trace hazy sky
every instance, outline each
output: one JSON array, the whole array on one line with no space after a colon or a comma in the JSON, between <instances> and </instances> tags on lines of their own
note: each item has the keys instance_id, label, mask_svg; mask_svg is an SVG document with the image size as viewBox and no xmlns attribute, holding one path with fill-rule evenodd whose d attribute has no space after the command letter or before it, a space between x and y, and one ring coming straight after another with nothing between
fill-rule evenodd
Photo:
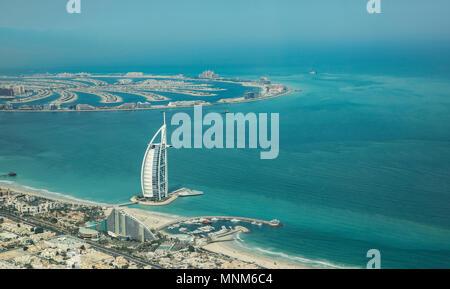
<instances>
[{"instance_id":1,"label":"hazy sky","mask_svg":"<svg viewBox=\"0 0 450 289\"><path fill-rule=\"evenodd\" d=\"M67 14L65 7L67 0L0 0L0 68L20 68L46 66L85 65L143 64L150 65L180 63L186 64L236 61L259 62L272 58L276 59L316 50L323 52L352 48L373 49L388 47L419 49L430 49L450 44L450 0L381 0L383 13L378 15L369 15L366 10L366 0L164 0L82 0L82 14Z\"/></svg>"}]
</instances>

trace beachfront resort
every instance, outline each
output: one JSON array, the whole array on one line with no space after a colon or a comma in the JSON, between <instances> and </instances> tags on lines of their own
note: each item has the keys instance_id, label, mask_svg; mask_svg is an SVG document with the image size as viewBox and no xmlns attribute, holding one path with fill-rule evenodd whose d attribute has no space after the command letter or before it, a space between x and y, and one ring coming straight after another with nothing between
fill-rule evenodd
<instances>
[{"instance_id":1,"label":"beachfront resort","mask_svg":"<svg viewBox=\"0 0 450 289\"><path fill-rule=\"evenodd\" d=\"M239 233L250 233L249 226L269 226L276 228L280 224L274 221L268 222L236 217L208 217L180 218L139 209L102 204L95 204L79 200L67 200L55 197L45 196L10 188L2 187L0 191L0 268L78 268L123 269L142 268L146 269L159 268L221 268L225 269L236 268L292 268L296 265L275 261L268 258L240 252L223 244L233 241Z\"/></svg>"}]
</instances>

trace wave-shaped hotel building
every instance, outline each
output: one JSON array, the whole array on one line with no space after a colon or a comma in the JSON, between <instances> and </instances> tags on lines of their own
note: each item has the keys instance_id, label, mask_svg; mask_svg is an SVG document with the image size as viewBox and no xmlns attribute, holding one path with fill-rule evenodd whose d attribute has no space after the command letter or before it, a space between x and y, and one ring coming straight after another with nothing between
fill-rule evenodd
<instances>
[{"instance_id":1,"label":"wave-shaped hotel building","mask_svg":"<svg viewBox=\"0 0 450 289\"><path fill-rule=\"evenodd\" d=\"M160 201L166 199L168 196L168 184L167 161L167 148L171 147L167 143L166 129L165 112L164 114L164 122L160 129L156 132L148 146L143 160L141 172L141 185L143 197L153 201ZM155 143L155 139L160 135L160 143Z\"/></svg>"}]
</instances>

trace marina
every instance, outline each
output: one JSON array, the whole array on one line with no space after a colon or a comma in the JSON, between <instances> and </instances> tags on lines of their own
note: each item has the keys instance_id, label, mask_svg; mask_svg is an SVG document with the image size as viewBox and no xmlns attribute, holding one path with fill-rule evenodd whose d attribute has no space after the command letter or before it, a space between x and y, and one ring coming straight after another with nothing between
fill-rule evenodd
<instances>
[{"instance_id":1,"label":"marina","mask_svg":"<svg viewBox=\"0 0 450 289\"><path fill-rule=\"evenodd\" d=\"M162 230L171 226L179 226L182 224L192 224L201 223L206 220L210 220L219 221L219 220L226 221L235 222L233 223L243 222L252 224L256 225L260 224L262 225L266 225L270 227L280 227L284 225L278 220L276 219L270 221L244 217L222 216L203 216L201 217L194 217L178 219L172 222L165 224L157 229Z\"/></svg>"}]
</instances>

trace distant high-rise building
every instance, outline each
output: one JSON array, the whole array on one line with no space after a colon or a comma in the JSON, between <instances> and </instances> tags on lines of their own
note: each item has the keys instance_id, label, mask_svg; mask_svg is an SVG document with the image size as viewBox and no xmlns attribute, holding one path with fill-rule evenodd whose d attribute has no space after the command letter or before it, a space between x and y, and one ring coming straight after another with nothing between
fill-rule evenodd
<instances>
[{"instance_id":1,"label":"distant high-rise building","mask_svg":"<svg viewBox=\"0 0 450 289\"><path fill-rule=\"evenodd\" d=\"M153 137L147 149L143 160L141 172L141 184L143 196L160 202L163 199L168 197L168 185L167 162L167 148L168 148L166 136L166 131L165 112L164 115L164 122L160 129L156 133ZM155 139L160 135L160 143L155 143Z\"/></svg>"},{"instance_id":2,"label":"distant high-rise building","mask_svg":"<svg viewBox=\"0 0 450 289\"><path fill-rule=\"evenodd\" d=\"M25 92L25 87L22 85L17 85L19 86L14 86L13 89L15 95L23 95Z\"/></svg>"},{"instance_id":3,"label":"distant high-rise building","mask_svg":"<svg viewBox=\"0 0 450 289\"><path fill-rule=\"evenodd\" d=\"M219 77L219 75L215 74L214 71L208 70L206 71L203 72L203 73L199 75L199 78L210 79L214 79Z\"/></svg>"},{"instance_id":4,"label":"distant high-rise building","mask_svg":"<svg viewBox=\"0 0 450 289\"><path fill-rule=\"evenodd\" d=\"M271 82L269 78L267 77L261 77L260 82L263 84L271 84Z\"/></svg>"}]
</instances>

